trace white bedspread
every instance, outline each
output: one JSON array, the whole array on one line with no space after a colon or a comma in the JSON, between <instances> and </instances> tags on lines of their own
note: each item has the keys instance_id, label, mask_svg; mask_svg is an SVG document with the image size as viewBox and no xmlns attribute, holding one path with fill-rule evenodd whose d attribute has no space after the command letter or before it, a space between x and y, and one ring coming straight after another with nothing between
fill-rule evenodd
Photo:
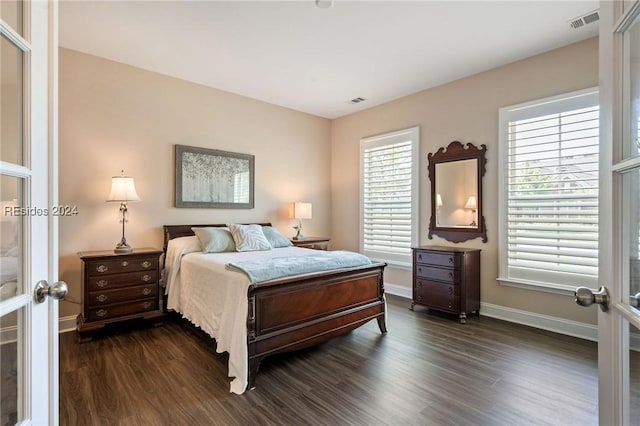
<instances>
[{"instance_id":1,"label":"white bedspread","mask_svg":"<svg viewBox=\"0 0 640 426\"><path fill-rule=\"evenodd\" d=\"M216 339L218 353L229 352L229 377L233 377L229 391L240 395L246 390L248 383L248 354L246 328L248 301L249 278L242 272L230 271L225 268L226 264L243 260L256 260L284 256L314 255L314 250L295 247L278 248L267 251L218 253L202 253L196 237L182 237L170 241L167 251L165 275L168 299L167 308L175 310Z\"/></svg>"}]
</instances>

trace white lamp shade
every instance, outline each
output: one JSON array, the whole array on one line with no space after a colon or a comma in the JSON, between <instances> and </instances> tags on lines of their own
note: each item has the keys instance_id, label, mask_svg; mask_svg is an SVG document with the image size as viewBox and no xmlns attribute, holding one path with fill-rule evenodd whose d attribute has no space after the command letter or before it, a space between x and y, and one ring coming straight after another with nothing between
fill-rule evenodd
<instances>
[{"instance_id":1,"label":"white lamp shade","mask_svg":"<svg viewBox=\"0 0 640 426\"><path fill-rule=\"evenodd\" d=\"M464 207L467 209L476 209L477 207L476 197L474 196L470 196L467 201Z\"/></svg>"},{"instance_id":2,"label":"white lamp shade","mask_svg":"<svg viewBox=\"0 0 640 426\"><path fill-rule=\"evenodd\" d=\"M440 192L439 194L438 192L436 195L436 207L439 208L443 206L443 203Z\"/></svg>"},{"instance_id":3,"label":"white lamp shade","mask_svg":"<svg viewBox=\"0 0 640 426\"><path fill-rule=\"evenodd\" d=\"M127 176L113 176L112 179L112 183L110 193L108 197L107 201L141 201L136 191L134 183L134 178Z\"/></svg>"},{"instance_id":4,"label":"white lamp shade","mask_svg":"<svg viewBox=\"0 0 640 426\"><path fill-rule=\"evenodd\" d=\"M304 202L294 202L294 219L312 219L312 203Z\"/></svg>"}]
</instances>

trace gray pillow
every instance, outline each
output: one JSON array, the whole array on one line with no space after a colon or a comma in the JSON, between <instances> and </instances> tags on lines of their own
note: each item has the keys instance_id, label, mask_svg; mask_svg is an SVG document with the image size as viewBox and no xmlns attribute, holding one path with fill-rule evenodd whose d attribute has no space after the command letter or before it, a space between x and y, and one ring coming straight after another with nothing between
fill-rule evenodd
<instances>
[{"instance_id":1,"label":"gray pillow","mask_svg":"<svg viewBox=\"0 0 640 426\"><path fill-rule=\"evenodd\" d=\"M206 253L232 252L236 251L234 240L228 228L224 227L207 227L203 228L191 227L192 230L198 238L203 252Z\"/></svg>"},{"instance_id":2,"label":"gray pillow","mask_svg":"<svg viewBox=\"0 0 640 426\"><path fill-rule=\"evenodd\" d=\"M266 238L262 230L261 226L256 224L248 225L231 224L229 227L238 252L249 251L271 250L272 246Z\"/></svg>"},{"instance_id":3,"label":"gray pillow","mask_svg":"<svg viewBox=\"0 0 640 426\"><path fill-rule=\"evenodd\" d=\"M289 247L293 245L291 241L282 234L275 228L270 226L263 226L262 230L266 238L269 242L273 248Z\"/></svg>"}]
</instances>

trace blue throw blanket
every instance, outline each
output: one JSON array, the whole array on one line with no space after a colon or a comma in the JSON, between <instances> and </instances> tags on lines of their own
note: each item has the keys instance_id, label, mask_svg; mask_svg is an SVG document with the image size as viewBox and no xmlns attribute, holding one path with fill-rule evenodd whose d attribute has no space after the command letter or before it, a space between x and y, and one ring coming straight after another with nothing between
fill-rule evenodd
<instances>
[{"instance_id":1,"label":"blue throw blanket","mask_svg":"<svg viewBox=\"0 0 640 426\"><path fill-rule=\"evenodd\" d=\"M233 262L226 265L227 269L243 272L248 276L252 284L284 277L309 273L344 268L366 265L373 263L367 257L358 253L346 251L318 251L317 254L302 256L292 256L272 258L268 260L254 261L245 261Z\"/></svg>"}]
</instances>

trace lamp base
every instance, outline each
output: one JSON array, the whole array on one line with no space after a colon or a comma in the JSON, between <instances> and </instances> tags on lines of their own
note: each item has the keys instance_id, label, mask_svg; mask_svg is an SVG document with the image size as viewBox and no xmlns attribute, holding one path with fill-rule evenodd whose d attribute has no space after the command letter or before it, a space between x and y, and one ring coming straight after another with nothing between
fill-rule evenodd
<instances>
[{"instance_id":1,"label":"lamp base","mask_svg":"<svg viewBox=\"0 0 640 426\"><path fill-rule=\"evenodd\" d=\"M115 249L114 248L114 253L129 253L133 251L133 248L127 244L118 243Z\"/></svg>"}]
</instances>

